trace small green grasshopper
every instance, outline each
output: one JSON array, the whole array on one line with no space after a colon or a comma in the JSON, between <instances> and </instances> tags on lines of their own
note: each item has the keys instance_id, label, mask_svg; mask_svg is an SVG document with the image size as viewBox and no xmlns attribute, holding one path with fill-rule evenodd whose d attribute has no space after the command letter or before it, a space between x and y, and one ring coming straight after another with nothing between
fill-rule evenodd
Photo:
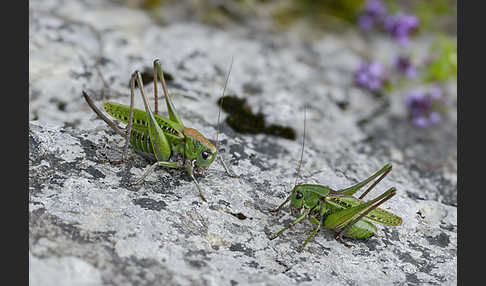
<instances>
[{"instance_id":1,"label":"small green grasshopper","mask_svg":"<svg viewBox=\"0 0 486 286\"><path fill-rule=\"evenodd\" d=\"M203 201L207 201L195 177L195 173L200 174L207 169L218 156L227 174L232 177L239 177L230 173L226 165L218 153L218 149L205 137L195 129L185 127L172 101L167 89L160 61L155 59L153 67L154 82L155 114L151 111L144 90L141 74L138 70L133 73L130 82L130 106L120 104L112 102L104 102L103 107L105 111L115 118L127 124L125 132L117 124L104 115L87 94L83 90L82 95L94 112L120 135L125 138L124 151L120 162L124 161L128 153L129 142L134 150L144 157L156 162L147 169L139 180L134 183L139 184L151 172L158 166L170 168L185 168L195 184ZM169 116L169 119L158 115L158 96L157 83L159 77L161 81ZM144 103L145 111L134 108L135 81L138 86ZM231 69L230 66L223 91L223 97Z\"/></svg>"},{"instance_id":2,"label":"small green grasshopper","mask_svg":"<svg viewBox=\"0 0 486 286\"><path fill-rule=\"evenodd\" d=\"M397 191L393 187L389 189L381 195L374 199L366 202L362 200L370 190L374 188L392 169L391 164L387 164L381 169L366 179L350 187L336 191L330 187L316 184L303 184L297 185L297 181L299 176L302 160L304 145L303 140L302 152L295 185L291 193L285 201L277 208L270 211L275 212L279 210L289 201L291 201L291 208L295 211L301 211L299 216L291 223L276 233L270 236L270 240L274 239L306 217L317 226L298 251L301 252L309 241L315 236L322 226L333 229L337 232L336 239L348 247L353 246L342 240L343 236L356 239L368 238L376 234L377 228L371 222L375 222L390 226L397 226L402 224L402 219L396 215L377 207L395 195ZM353 194L372 181L378 177L378 178L359 198L355 198ZM305 139L305 119L304 121L304 141Z\"/></svg>"}]
</instances>

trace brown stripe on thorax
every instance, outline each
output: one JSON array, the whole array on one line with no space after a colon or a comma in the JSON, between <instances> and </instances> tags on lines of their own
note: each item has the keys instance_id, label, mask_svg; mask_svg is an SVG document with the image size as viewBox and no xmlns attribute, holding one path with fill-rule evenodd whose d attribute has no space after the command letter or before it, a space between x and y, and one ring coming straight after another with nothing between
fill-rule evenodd
<instances>
[{"instance_id":1,"label":"brown stripe on thorax","mask_svg":"<svg viewBox=\"0 0 486 286\"><path fill-rule=\"evenodd\" d=\"M213 151L216 151L216 147L205 137L199 132L196 130L192 128L186 128L183 130L183 134L186 135L193 137L193 138L198 140L206 146Z\"/></svg>"}]
</instances>

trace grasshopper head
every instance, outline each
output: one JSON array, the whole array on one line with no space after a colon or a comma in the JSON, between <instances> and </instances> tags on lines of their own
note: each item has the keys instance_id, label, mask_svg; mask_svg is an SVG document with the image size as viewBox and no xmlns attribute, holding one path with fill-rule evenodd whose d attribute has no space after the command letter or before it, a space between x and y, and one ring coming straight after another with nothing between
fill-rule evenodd
<instances>
[{"instance_id":1,"label":"grasshopper head","mask_svg":"<svg viewBox=\"0 0 486 286\"><path fill-rule=\"evenodd\" d=\"M291 206L295 209L300 210L303 206L305 198L306 191L305 188L304 189L302 185L297 185L293 188L291 198Z\"/></svg>"},{"instance_id":2,"label":"grasshopper head","mask_svg":"<svg viewBox=\"0 0 486 286\"><path fill-rule=\"evenodd\" d=\"M191 128L185 128L183 132L185 136L191 139L192 144L195 148L191 148L191 152L186 152L186 158L191 160L192 164L194 167L195 171L200 173L207 169L210 166L217 156L218 153L216 148L209 140L196 130ZM189 140L186 139L186 145Z\"/></svg>"},{"instance_id":3,"label":"grasshopper head","mask_svg":"<svg viewBox=\"0 0 486 286\"><path fill-rule=\"evenodd\" d=\"M292 192L291 201L291 205L293 209L301 210L303 207L308 209L312 209L318 205L321 198L329 194L331 190L329 187L320 185L312 184L303 184L295 186Z\"/></svg>"},{"instance_id":4,"label":"grasshopper head","mask_svg":"<svg viewBox=\"0 0 486 286\"><path fill-rule=\"evenodd\" d=\"M194 162L194 164L196 171L201 172L208 169L208 168L212 163L215 159L217 155L217 151L213 150L209 148L203 148L198 154Z\"/></svg>"}]
</instances>

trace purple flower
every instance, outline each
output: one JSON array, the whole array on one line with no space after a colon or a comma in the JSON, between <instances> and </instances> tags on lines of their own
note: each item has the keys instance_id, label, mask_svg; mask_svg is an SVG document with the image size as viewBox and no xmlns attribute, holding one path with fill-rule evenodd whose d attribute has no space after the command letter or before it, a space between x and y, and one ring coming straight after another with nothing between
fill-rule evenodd
<instances>
[{"instance_id":1,"label":"purple flower","mask_svg":"<svg viewBox=\"0 0 486 286\"><path fill-rule=\"evenodd\" d=\"M363 30L368 30L373 27L375 23L379 22L383 22L386 15L387 11L385 6L381 0L368 0L365 5L363 11L358 20L359 27Z\"/></svg>"},{"instance_id":2,"label":"purple flower","mask_svg":"<svg viewBox=\"0 0 486 286\"><path fill-rule=\"evenodd\" d=\"M431 124L435 124L439 122L441 120L441 116L440 113L436 112L431 112L429 115L429 121Z\"/></svg>"},{"instance_id":3,"label":"purple flower","mask_svg":"<svg viewBox=\"0 0 486 286\"><path fill-rule=\"evenodd\" d=\"M406 105L409 111L412 123L417 126L421 127L425 127L433 124L437 124L442 118L441 112L443 112L443 108L445 103L442 96L442 91L438 88L433 88L426 93L426 92L419 90L411 91L406 100Z\"/></svg>"},{"instance_id":4,"label":"purple flower","mask_svg":"<svg viewBox=\"0 0 486 286\"><path fill-rule=\"evenodd\" d=\"M432 103L430 98L426 96L427 95L423 92L419 90L418 90L411 91L406 100L406 104L409 110L410 115L414 118L418 118L429 111L431 107Z\"/></svg>"},{"instance_id":5,"label":"purple flower","mask_svg":"<svg viewBox=\"0 0 486 286\"><path fill-rule=\"evenodd\" d=\"M364 31L369 30L374 26L375 20L371 17L367 15L361 15L358 20L359 27Z\"/></svg>"},{"instance_id":6,"label":"purple flower","mask_svg":"<svg viewBox=\"0 0 486 286\"><path fill-rule=\"evenodd\" d=\"M413 118L412 119L412 123L417 126L421 127L425 127L429 125L429 121L425 117L421 116Z\"/></svg>"},{"instance_id":7,"label":"purple flower","mask_svg":"<svg viewBox=\"0 0 486 286\"><path fill-rule=\"evenodd\" d=\"M398 56L394 61L395 68L401 73L406 75L409 78L414 78L416 75L416 68L412 64L409 56L403 55L402 56Z\"/></svg>"},{"instance_id":8,"label":"purple flower","mask_svg":"<svg viewBox=\"0 0 486 286\"><path fill-rule=\"evenodd\" d=\"M417 29L419 25L419 21L417 17L409 14L400 13L392 16L387 17L385 20L385 28L399 43L403 45L407 44L409 39L409 35Z\"/></svg>"},{"instance_id":9,"label":"purple flower","mask_svg":"<svg viewBox=\"0 0 486 286\"><path fill-rule=\"evenodd\" d=\"M432 88L429 92L431 98L435 100L437 100L441 98L443 94L441 89L437 87Z\"/></svg>"},{"instance_id":10,"label":"purple flower","mask_svg":"<svg viewBox=\"0 0 486 286\"><path fill-rule=\"evenodd\" d=\"M365 5L364 10L366 14L380 18L384 17L386 15L387 11L387 10L384 4L381 0L368 0Z\"/></svg>"},{"instance_id":11,"label":"purple flower","mask_svg":"<svg viewBox=\"0 0 486 286\"><path fill-rule=\"evenodd\" d=\"M385 79L384 67L381 63L377 62L373 62L369 63L364 60L359 67L355 72L355 80L356 84L365 88L369 90L374 91L380 89Z\"/></svg>"}]
</instances>

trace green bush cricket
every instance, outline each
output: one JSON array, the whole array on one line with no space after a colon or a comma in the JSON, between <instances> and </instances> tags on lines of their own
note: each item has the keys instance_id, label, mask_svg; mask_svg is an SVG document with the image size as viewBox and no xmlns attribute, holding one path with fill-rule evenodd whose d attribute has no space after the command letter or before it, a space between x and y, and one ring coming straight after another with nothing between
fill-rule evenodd
<instances>
[{"instance_id":1,"label":"green bush cricket","mask_svg":"<svg viewBox=\"0 0 486 286\"><path fill-rule=\"evenodd\" d=\"M392 165L388 164L368 178L350 187L343 189L335 190L327 186L315 184L297 184L302 162L305 138L305 118L304 121L304 136L301 156L294 188L292 189L291 193L283 203L271 212L279 211L289 200L293 210L301 211L299 216L291 223L276 233L270 236L270 240L274 239L306 217L317 226L298 250L300 253L307 244L317 233L321 227L330 228L337 232L336 239L348 247L352 246L344 241L343 237L355 238L356 239L369 238L377 233L377 228L371 222L375 222L390 226L397 226L402 224L402 218L378 207L396 194L396 189L392 187L376 198L368 201L362 200L370 190L374 188L392 169ZM355 198L353 194L375 179L377 179L372 184L359 198Z\"/></svg>"},{"instance_id":2,"label":"green bush cricket","mask_svg":"<svg viewBox=\"0 0 486 286\"><path fill-rule=\"evenodd\" d=\"M130 106L120 104L112 102L103 102L103 109L113 117L127 124L125 131L101 112L88 95L83 90L82 95L94 112L120 135L125 138L125 143L121 163L127 158L129 144L138 153L144 157L156 162L147 169L142 176L135 184L139 183L152 171L158 166L170 168L185 168L198 189L201 198L206 201L201 188L194 175L200 174L207 169L218 156L227 174L232 177L237 177L229 172L228 168L219 154L217 148L205 137L199 132L192 128L185 127L168 92L165 81L160 60L155 60L153 65L155 108L155 114L151 111L143 86L141 73L137 70L132 74L130 82ZM158 93L157 84L158 78L160 78L164 92L169 118L158 116ZM135 83L137 83L146 111L134 108ZM229 78L232 62L224 84L223 95ZM218 117L218 129L217 138L219 135L219 114Z\"/></svg>"}]
</instances>

